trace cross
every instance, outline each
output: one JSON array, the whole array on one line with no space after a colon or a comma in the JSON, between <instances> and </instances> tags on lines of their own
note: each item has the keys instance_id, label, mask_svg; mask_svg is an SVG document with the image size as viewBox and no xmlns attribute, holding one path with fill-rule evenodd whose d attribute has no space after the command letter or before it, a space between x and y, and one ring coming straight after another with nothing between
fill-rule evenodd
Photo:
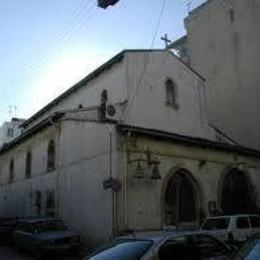
<instances>
[{"instance_id":1,"label":"cross","mask_svg":"<svg viewBox=\"0 0 260 260\"><path fill-rule=\"evenodd\" d=\"M169 44L171 43L171 40L168 39L168 35L166 34L165 33L164 37L161 37L161 40L165 42L165 48L167 49Z\"/></svg>"}]
</instances>

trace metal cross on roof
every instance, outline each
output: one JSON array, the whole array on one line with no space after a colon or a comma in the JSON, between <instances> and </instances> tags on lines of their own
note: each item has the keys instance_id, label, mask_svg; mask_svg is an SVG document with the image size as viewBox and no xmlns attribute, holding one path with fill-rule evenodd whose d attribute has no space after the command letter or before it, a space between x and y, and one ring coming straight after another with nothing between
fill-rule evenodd
<instances>
[{"instance_id":1,"label":"metal cross on roof","mask_svg":"<svg viewBox=\"0 0 260 260\"><path fill-rule=\"evenodd\" d=\"M168 39L168 35L166 33L163 38L162 36L161 39L161 40L165 42L165 48L167 49L169 45L172 41Z\"/></svg>"}]
</instances>

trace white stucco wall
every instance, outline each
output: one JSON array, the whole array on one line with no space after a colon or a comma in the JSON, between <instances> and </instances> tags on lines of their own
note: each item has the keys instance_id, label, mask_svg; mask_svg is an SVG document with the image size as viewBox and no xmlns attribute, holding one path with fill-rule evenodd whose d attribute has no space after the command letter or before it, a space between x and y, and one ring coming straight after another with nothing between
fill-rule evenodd
<instances>
[{"instance_id":1,"label":"white stucco wall","mask_svg":"<svg viewBox=\"0 0 260 260\"><path fill-rule=\"evenodd\" d=\"M185 135L209 138L213 138L212 132L208 128L207 123L206 106L206 88L203 80L185 65L176 57L171 53L167 51L158 51L145 53L139 52L135 52L127 54L127 68L128 73L127 77L128 91L128 106L126 110L125 120L127 124L166 131ZM167 105L165 97L166 95L165 82L169 77L176 85L177 102L178 108Z\"/></svg>"},{"instance_id":2,"label":"white stucco wall","mask_svg":"<svg viewBox=\"0 0 260 260\"><path fill-rule=\"evenodd\" d=\"M81 87L76 91L72 93L50 109L40 116L29 125L26 128L26 130L34 126L45 118L49 116L55 112L60 111L73 109L77 109L80 104L85 107L99 106L101 101L101 94L103 90L107 90L108 94L108 103L119 103L125 101L126 97L126 72L125 61L123 61L116 63L108 69L104 71L95 78L91 80L85 85Z\"/></svg>"},{"instance_id":3,"label":"white stucco wall","mask_svg":"<svg viewBox=\"0 0 260 260\"><path fill-rule=\"evenodd\" d=\"M70 223L78 229L88 244L108 238L112 233L112 194L110 190L104 190L102 184L104 180L109 178L110 161L109 157L110 145L110 132L112 143L112 174L114 173L116 165L115 144L115 136L114 127L107 124L103 124L80 122L73 122L69 121L64 123L64 130L62 131L61 140L62 146L60 152L61 160L59 181L60 203L60 212L66 222Z\"/></svg>"},{"instance_id":4,"label":"white stucco wall","mask_svg":"<svg viewBox=\"0 0 260 260\"><path fill-rule=\"evenodd\" d=\"M124 123L144 127L182 134L213 139L213 132L208 128L206 111L207 109L206 99L207 91L203 79L181 62L172 53L163 50L161 51L127 51L122 61L117 63L84 86L63 100L30 124L26 129L30 128L52 113L66 109L76 109L81 103L84 107L88 107L100 105L101 95L102 90L106 89L108 93L108 104L114 104L123 103L115 107L120 111L119 116L115 118ZM165 92L165 82L167 78L171 78L176 85L178 108L174 108L166 105ZM145 71L142 70L145 65Z\"/></svg>"},{"instance_id":5,"label":"white stucco wall","mask_svg":"<svg viewBox=\"0 0 260 260\"><path fill-rule=\"evenodd\" d=\"M112 195L111 190L104 190L102 184L105 179L109 178L110 160L109 154L110 148L110 132L112 143L112 174L114 174L116 165L115 144L115 134L113 126L106 124L100 124L88 122L76 122L69 120L60 123L41 131L13 149L0 156L0 206L1 216L11 217L18 216L37 216L37 210L35 204L36 192L42 192L42 209L41 214L45 215L46 192L51 191L55 191L56 215L62 219L67 225L76 229L88 247L107 238L112 235ZM51 139L55 139L56 151L56 170L47 173L47 149L48 143ZM30 150L32 155L32 177L25 180L25 159L27 150ZM8 183L9 173L9 164L12 157L15 163L14 172L15 177L12 183Z\"/></svg>"}]
</instances>

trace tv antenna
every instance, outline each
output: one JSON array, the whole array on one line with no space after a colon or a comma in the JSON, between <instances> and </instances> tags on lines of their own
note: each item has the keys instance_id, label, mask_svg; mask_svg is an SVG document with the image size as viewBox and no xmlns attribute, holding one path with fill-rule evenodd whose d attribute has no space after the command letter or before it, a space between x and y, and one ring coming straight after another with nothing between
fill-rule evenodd
<instances>
[{"instance_id":1,"label":"tv antenna","mask_svg":"<svg viewBox=\"0 0 260 260\"><path fill-rule=\"evenodd\" d=\"M189 13L191 9L191 5L193 1L194 0L184 0L184 4L185 4L187 9L187 13Z\"/></svg>"}]
</instances>

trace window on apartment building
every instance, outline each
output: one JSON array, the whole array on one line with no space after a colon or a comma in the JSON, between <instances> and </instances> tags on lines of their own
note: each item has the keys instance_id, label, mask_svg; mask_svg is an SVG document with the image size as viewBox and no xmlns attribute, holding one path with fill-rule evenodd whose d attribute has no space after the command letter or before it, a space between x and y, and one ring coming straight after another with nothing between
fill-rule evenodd
<instances>
[{"instance_id":1,"label":"window on apartment building","mask_svg":"<svg viewBox=\"0 0 260 260\"><path fill-rule=\"evenodd\" d=\"M31 170L32 158L30 150L29 153L28 151L26 155L25 170L25 176L26 178L30 178L31 176Z\"/></svg>"},{"instance_id":2,"label":"window on apartment building","mask_svg":"<svg viewBox=\"0 0 260 260\"><path fill-rule=\"evenodd\" d=\"M235 19L235 13L234 9L229 9L229 18L231 23L233 23Z\"/></svg>"},{"instance_id":3,"label":"window on apartment building","mask_svg":"<svg viewBox=\"0 0 260 260\"><path fill-rule=\"evenodd\" d=\"M7 131L7 136L9 137L13 137L14 133L14 129L12 128L8 128Z\"/></svg>"},{"instance_id":4,"label":"window on apartment building","mask_svg":"<svg viewBox=\"0 0 260 260\"><path fill-rule=\"evenodd\" d=\"M9 181L10 183L14 181L14 159L11 159L10 163L9 164Z\"/></svg>"},{"instance_id":5,"label":"window on apartment building","mask_svg":"<svg viewBox=\"0 0 260 260\"><path fill-rule=\"evenodd\" d=\"M49 145L48 143L47 158L47 171L51 171L55 169L55 144L54 140L50 140Z\"/></svg>"},{"instance_id":6,"label":"window on apartment building","mask_svg":"<svg viewBox=\"0 0 260 260\"><path fill-rule=\"evenodd\" d=\"M168 78L165 82L165 91L166 105L171 106L175 108L179 107L178 106L177 101L177 92L176 85L173 81L173 80Z\"/></svg>"},{"instance_id":7,"label":"window on apartment building","mask_svg":"<svg viewBox=\"0 0 260 260\"><path fill-rule=\"evenodd\" d=\"M48 191L50 190L46 191L46 202L45 215L49 217L54 217L55 215L55 192L53 191Z\"/></svg>"}]
</instances>

